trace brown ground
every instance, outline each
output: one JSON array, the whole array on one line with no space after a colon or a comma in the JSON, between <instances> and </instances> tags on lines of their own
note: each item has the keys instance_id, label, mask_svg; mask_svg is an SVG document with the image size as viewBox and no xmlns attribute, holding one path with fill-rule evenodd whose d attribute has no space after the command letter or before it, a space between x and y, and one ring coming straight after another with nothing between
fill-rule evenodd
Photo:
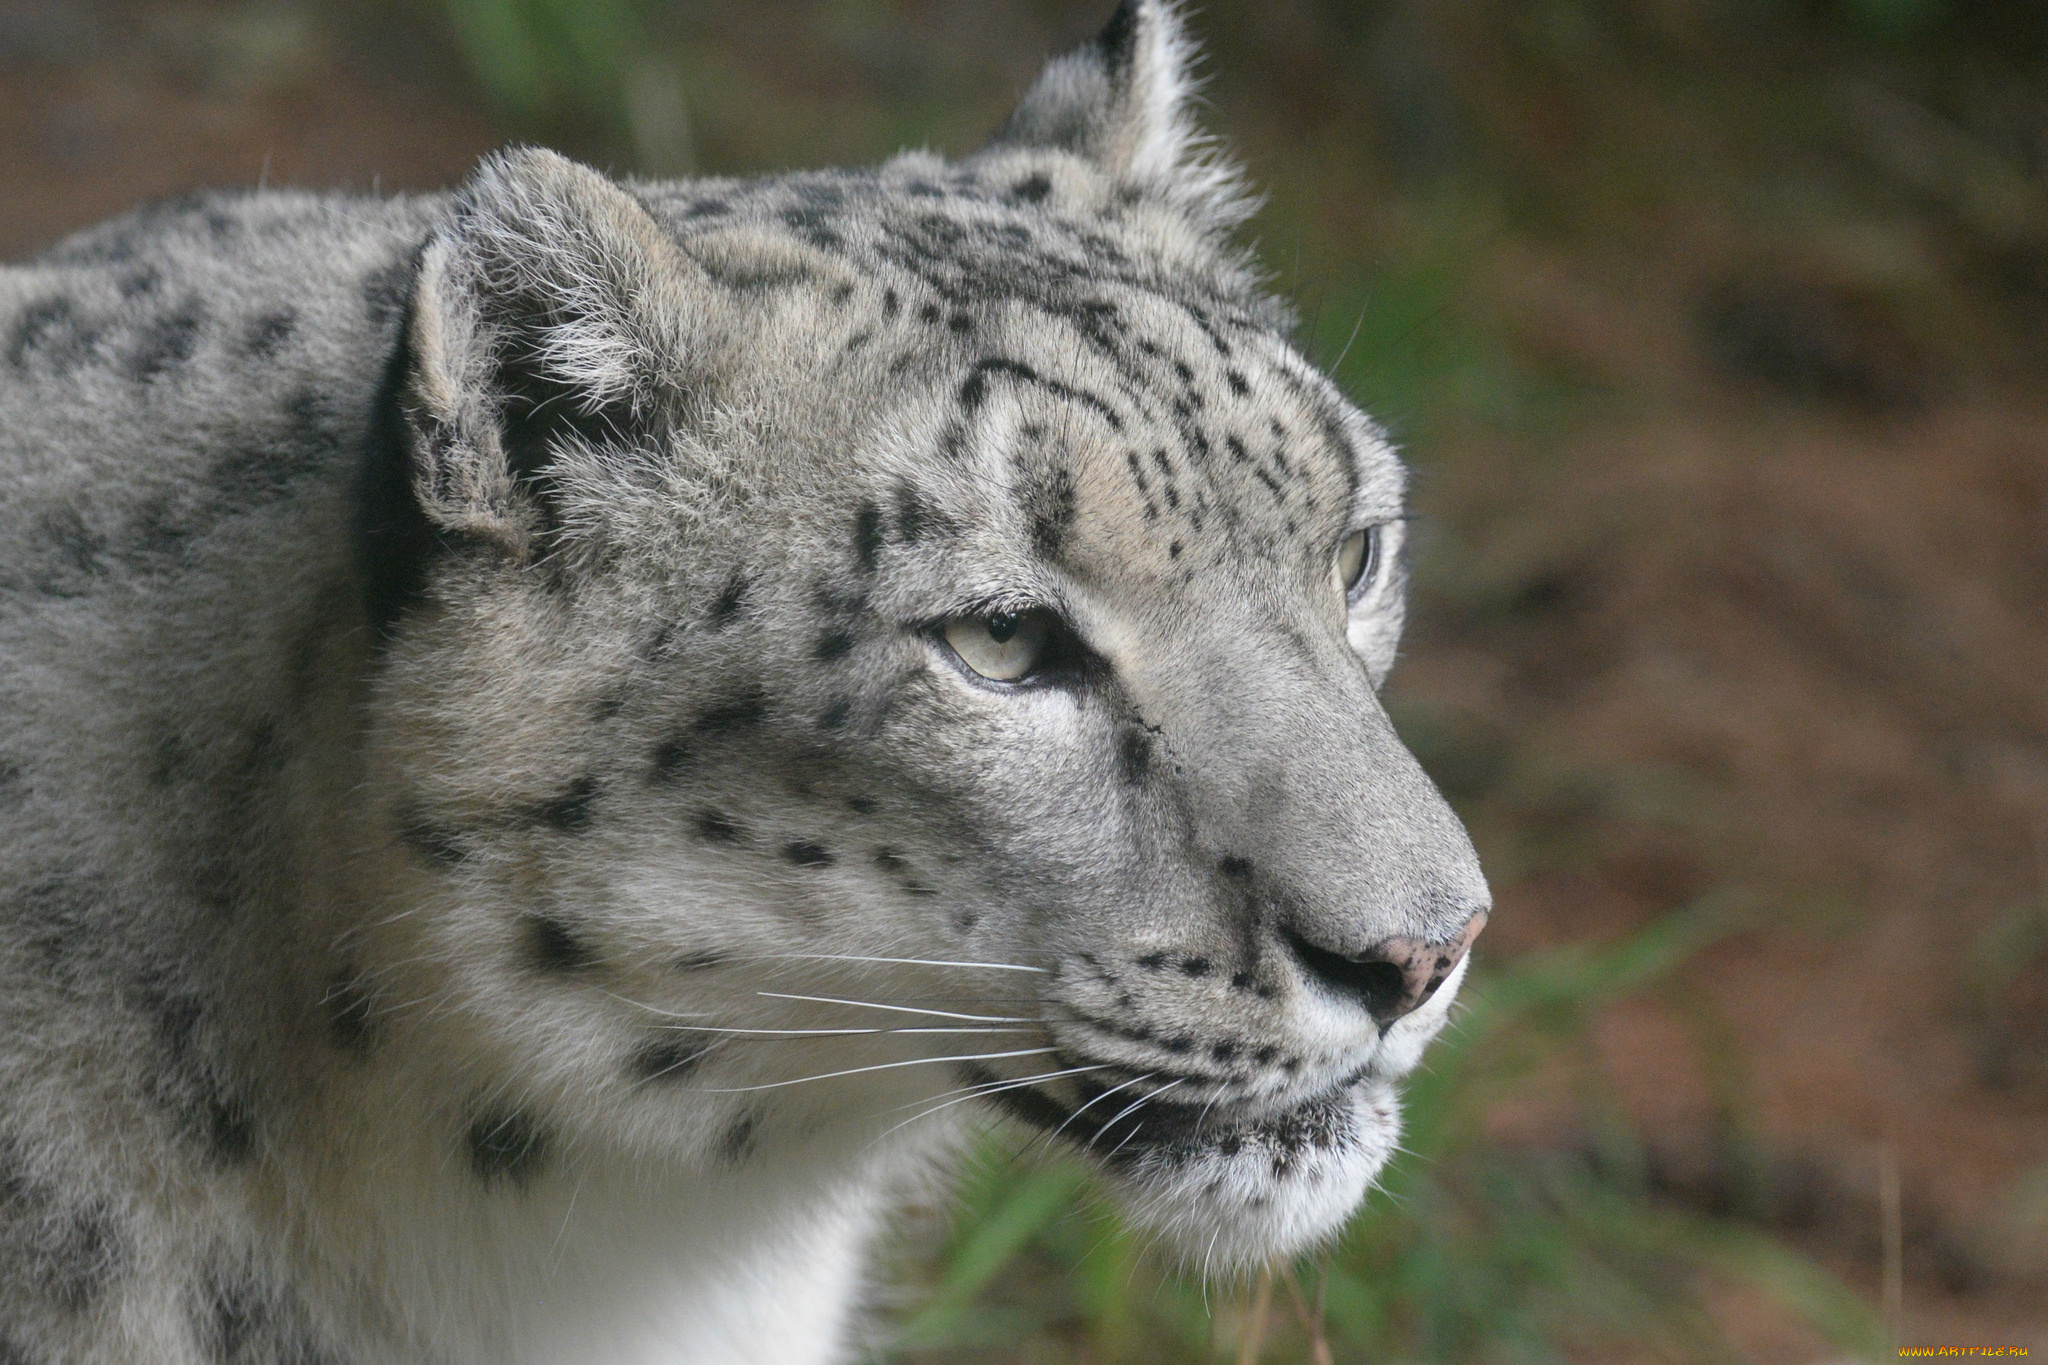
<instances>
[{"instance_id":1,"label":"brown ground","mask_svg":"<svg viewBox=\"0 0 2048 1365\"><path fill-rule=\"evenodd\" d=\"M1444 402L1415 424L1424 538L1417 624L1391 696L1400 721L1473 824L1500 896L1485 948L1500 956L1625 929L1701 895L1740 896L1749 926L1704 954L1675 981L1606 1014L1596 1038L1606 1072L1651 1136L1655 1180L1673 1198L1780 1229L1875 1297L1882 1277L1880 1168L1895 1158L1902 1198L1906 1343L2048 1344L2048 461L2048 118L1983 54L1857 56L1819 42L1758 56L1706 22L1709 4L1613 5L1621 38L1576 36L1579 10L1381 5L1370 58L1346 7L1275 3L1254 23L1218 0L1219 112L1265 179L1338 187L1280 192L1315 265L1425 255L1432 231L1413 158L1494 168L1446 302L1450 315L1566 396L1533 417L1497 422ZM0 0L0 256L17 257L139 199L200 185L282 183L397 188L446 184L502 138L433 29L373 8L91 6ZM1751 1359L1807 1365L1823 1348L1751 1293L1725 1289L1716 1309ZM784 91L782 126L802 134L838 94L764 58L727 62L731 89ZM1037 46L1007 64L1027 71L1049 39L1082 31L1078 4L999 14L1002 35ZM1571 1142L1571 1114L1530 1101L1495 1116L1502 1141ZM1464 150L1351 128L1453 107ZM924 20L957 48L977 40L968 10L936 1L889 10L896 28ZM1834 109L1811 147L1772 141L1771 103L1788 119ZM719 134L748 116L699 123L707 163L757 155ZM770 25L818 62L819 35Z\"/></svg>"}]
</instances>

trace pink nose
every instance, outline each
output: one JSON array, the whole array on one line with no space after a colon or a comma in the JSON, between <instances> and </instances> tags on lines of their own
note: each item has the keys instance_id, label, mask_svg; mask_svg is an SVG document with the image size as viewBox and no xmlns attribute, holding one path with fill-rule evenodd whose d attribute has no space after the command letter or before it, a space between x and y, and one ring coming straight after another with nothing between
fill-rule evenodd
<instances>
[{"instance_id":1,"label":"pink nose","mask_svg":"<svg viewBox=\"0 0 2048 1365\"><path fill-rule=\"evenodd\" d=\"M1473 915L1454 939L1447 943L1428 944L1414 938L1395 938L1378 945L1372 954L1398 968L1400 973L1400 993L1398 998L1371 1012L1384 1024L1412 1012L1430 999L1445 980L1464 959L1472 944L1488 921L1488 913L1482 911Z\"/></svg>"}]
</instances>

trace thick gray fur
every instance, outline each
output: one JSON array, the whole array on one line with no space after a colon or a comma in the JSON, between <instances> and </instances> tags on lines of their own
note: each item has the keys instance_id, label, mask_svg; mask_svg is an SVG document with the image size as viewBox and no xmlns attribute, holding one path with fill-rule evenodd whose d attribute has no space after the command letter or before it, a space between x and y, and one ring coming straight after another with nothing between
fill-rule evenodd
<instances>
[{"instance_id":1,"label":"thick gray fur","mask_svg":"<svg viewBox=\"0 0 2048 1365\"><path fill-rule=\"evenodd\" d=\"M1090 1149L1135 1216L1203 1271L1236 1271L1334 1234L1394 1144L1393 1084L1441 1024L1457 979L1389 1025L1304 963L1361 955L1390 938L1448 943L1487 901L1465 833L1395 737L1375 695L1401 627L1401 468L1377 431L1289 346L1287 316L1228 237L1247 201L1187 122L1189 50L1170 7L1130 0L1098 42L1056 62L986 150L955 164L912 153L871 171L623 185L540 150L492 158L459 193L383 200L284 192L198 196L108 222L0 275L0 1352L3 1364L839 1360L857 1338L862 1252L891 1208L943 1169L969 1094ZM1041 679L991 685L943 643L946 622L1031 607L1072 632ZM1350 604L1331 576L1337 545L1374 526L1379 559Z\"/></svg>"}]
</instances>

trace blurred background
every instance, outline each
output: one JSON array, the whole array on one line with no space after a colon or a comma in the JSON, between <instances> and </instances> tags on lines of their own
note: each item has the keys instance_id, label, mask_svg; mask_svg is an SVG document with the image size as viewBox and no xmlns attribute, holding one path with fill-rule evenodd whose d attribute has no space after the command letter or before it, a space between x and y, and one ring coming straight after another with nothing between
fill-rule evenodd
<instances>
[{"instance_id":1,"label":"blurred background","mask_svg":"<svg viewBox=\"0 0 2048 1365\"><path fill-rule=\"evenodd\" d=\"M993 1133L958 1198L907 1217L879 1285L873 1357L906 1362L1319 1361L1851 1361L1936 1346L2048 1346L2048 0L1210 0L1193 20L1211 55L1207 117L1270 195L1248 232L1301 318L1300 344L1397 433L1418 473L1415 625L1388 694L1397 723L1473 828L1499 900L1463 1010L1410 1089L1408 1148L1338 1249L1252 1284L1202 1289L1150 1260L1076 1168ZM389 191L444 186L505 140L538 139L622 173L738 173L974 148L1049 55L1093 33L1111 0L0 0L0 255L16 259L135 201L197 187L273 183Z\"/></svg>"}]
</instances>

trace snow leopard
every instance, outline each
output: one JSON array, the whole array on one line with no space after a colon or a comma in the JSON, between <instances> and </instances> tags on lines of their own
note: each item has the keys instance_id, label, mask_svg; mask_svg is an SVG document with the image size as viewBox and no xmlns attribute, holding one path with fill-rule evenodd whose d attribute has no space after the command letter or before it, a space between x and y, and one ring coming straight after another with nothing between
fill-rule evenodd
<instances>
[{"instance_id":1,"label":"snow leopard","mask_svg":"<svg viewBox=\"0 0 2048 1365\"><path fill-rule=\"evenodd\" d=\"M0 1356L5 1365L505 1365L844 1361L868 1334L872 1248L906 1200L935 1198L978 1114L1091 1163L1136 1226L1199 1273L1231 1276L1325 1244L1343 1228L1397 1143L1397 1084L1444 1022L1491 902L1467 832L1398 737L1379 698L1404 618L1404 470L1385 434L1309 362L1240 233L1254 200L1191 116L1193 46L1170 3L1124 0L1097 39L1053 61L983 148L953 161L913 151L872 169L639 183L530 147L493 155L457 190L387 198L263 189L166 201L79 234L0 274Z\"/></svg>"}]
</instances>

